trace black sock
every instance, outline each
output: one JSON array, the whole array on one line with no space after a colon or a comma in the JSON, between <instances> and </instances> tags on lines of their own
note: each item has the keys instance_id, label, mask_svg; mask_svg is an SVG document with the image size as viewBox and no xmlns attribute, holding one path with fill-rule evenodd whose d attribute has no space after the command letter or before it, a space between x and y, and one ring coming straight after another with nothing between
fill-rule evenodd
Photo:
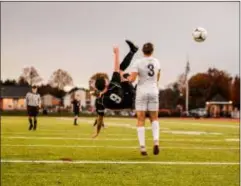
<instances>
[{"instance_id":1,"label":"black sock","mask_svg":"<svg viewBox=\"0 0 241 186\"><path fill-rule=\"evenodd\" d=\"M32 118L29 118L29 124L32 125Z\"/></svg>"},{"instance_id":2,"label":"black sock","mask_svg":"<svg viewBox=\"0 0 241 186\"><path fill-rule=\"evenodd\" d=\"M37 126L37 120L38 119L34 118L34 130L36 130Z\"/></svg>"},{"instance_id":3,"label":"black sock","mask_svg":"<svg viewBox=\"0 0 241 186\"><path fill-rule=\"evenodd\" d=\"M135 53L130 51L125 57L121 63L120 66L120 70L125 71L128 67L130 64L133 57Z\"/></svg>"},{"instance_id":4,"label":"black sock","mask_svg":"<svg viewBox=\"0 0 241 186\"><path fill-rule=\"evenodd\" d=\"M29 118L29 122L30 126L29 124L29 130L31 130L33 126L32 122L32 118Z\"/></svg>"},{"instance_id":5,"label":"black sock","mask_svg":"<svg viewBox=\"0 0 241 186\"><path fill-rule=\"evenodd\" d=\"M77 119L75 117L74 121L74 125L77 125Z\"/></svg>"}]
</instances>

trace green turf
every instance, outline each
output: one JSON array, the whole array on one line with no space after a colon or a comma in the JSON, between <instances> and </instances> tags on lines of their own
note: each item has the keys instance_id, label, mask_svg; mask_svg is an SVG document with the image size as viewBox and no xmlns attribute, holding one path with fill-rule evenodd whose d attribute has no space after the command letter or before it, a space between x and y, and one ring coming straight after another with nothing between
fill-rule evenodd
<instances>
[{"instance_id":1,"label":"green turf","mask_svg":"<svg viewBox=\"0 0 241 186\"><path fill-rule=\"evenodd\" d=\"M1 163L1 185L5 186L53 186L57 185L70 186L86 186L139 185L149 185L154 186L158 185L169 186L238 186L240 181L239 176L239 165L179 165L174 162L226 162L239 163L239 156L239 123L236 121L226 120L164 119L160 119L161 127L160 140L161 152L158 156L152 155L152 134L150 129L146 129L146 142L148 149L148 157L143 157L139 155L135 126L135 119L128 119L108 118L105 123L109 127L105 128L97 139L90 138L93 132L91 124L94 118L81 118L78 126L73 126L70 118L52 118L43 117L39 118L39 126L37 131L27 131L28 124L26 117L1 117L1 160L59 160L63 158L67 158L77 161L81 160L108 161L165 162L173 162L173 165L151 164L78 164L18 163ZM199 135L192 134L185 134L179 132L196 132L206 132ZM151 127L148 121L146 127Z\"/></svg>"}]
</instances>

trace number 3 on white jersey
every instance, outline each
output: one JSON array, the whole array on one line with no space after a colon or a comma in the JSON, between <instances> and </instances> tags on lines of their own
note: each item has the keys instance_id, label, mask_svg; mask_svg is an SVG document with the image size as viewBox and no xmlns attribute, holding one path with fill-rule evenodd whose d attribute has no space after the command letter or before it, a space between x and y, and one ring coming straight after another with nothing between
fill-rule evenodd
<instances>
[{"instance_id":1,"label":"number 3 on white jersey","mask_svg":"<svg viewBox=\"0 0 241 186\"><path fill-rule=\"evenodd\" d=\"M110 95L110 99L113 101L118 104L121 103L122 100L121 97L120 97L117 95L113 93Z\"/></svg>"}]
</instances>

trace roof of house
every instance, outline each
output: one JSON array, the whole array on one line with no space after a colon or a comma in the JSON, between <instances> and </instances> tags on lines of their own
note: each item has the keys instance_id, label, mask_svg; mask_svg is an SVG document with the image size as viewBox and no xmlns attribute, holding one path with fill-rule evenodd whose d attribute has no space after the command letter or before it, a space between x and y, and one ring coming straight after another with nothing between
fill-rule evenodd
<instances>
[{"instance_id":1,"label":"roof of house","mask_svg":"<svg viewBox=\"0 0 241 186\"><path fill-rule=\"evenodd\" d=\"M26 94L32 89L28 86L1 86L1 93L0 97L3 98L22 98L26 96Z\"/></svg>"},{"instance_id":2,"label":"roof of house","mask_svg":"<svg viewBox=\"0 0 241 186\"><path fill-rule=\"evenodd\" d=\"M81 90L86 91L86 89L82 88L75 87L71 89L67 94L70 94L78 90Z\"/></svg>"},{"instance_id":3,"label":"roof of house","mask_svg":"<svg viewBox=\"0 0 241 186\"><path fill-rule=\"evenodd\" d=\"M41 96L42 98L48 96L50 96L55 99L59 100L61 99L49 93L48 93L46 94L45 94Z\"/></svg>"},{"instance_id":4,"label":"roof of house","mask_svg":"<svg viewBox=\"0 0 241 186\"><path fill-rule=\"evenodd\" d=\"M229 100L227 100L219 94L217 94L209 101L216 102L226 102Z\"/></svg>"}]
</instances>

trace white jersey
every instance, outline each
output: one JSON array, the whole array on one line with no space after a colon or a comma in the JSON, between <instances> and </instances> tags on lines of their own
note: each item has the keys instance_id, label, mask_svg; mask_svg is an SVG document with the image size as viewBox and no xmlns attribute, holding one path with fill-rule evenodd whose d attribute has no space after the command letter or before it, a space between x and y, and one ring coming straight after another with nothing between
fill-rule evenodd
<instances>
[{"instance_id":1,"label":"white jersey","mask_svg":"<svg viewBox=\"0 0 241 186\"><path fill-rule=\"evenodd\" d=\"M39 94L35 93L37 94L30 92L28 94L27 92L26 99L26 105L29 106L39 106L40 102L41 104L41 99Z\"/></svg>"},{"instance_id":2,"label":"white jersey","mask_svg":"<svg viewBox=\"0 0 241 186\"><path fill-rule=\"evenodd\" d=\"M160 70L160 65L159 60L153 57L144 57L140 59L137 59L133 64L133 72L137 72L138 74L138 78L139 78L137 86L137 90L148 92L158 92L158 80L157 82L158 73Z\"/></svg>"}]
</instances>

